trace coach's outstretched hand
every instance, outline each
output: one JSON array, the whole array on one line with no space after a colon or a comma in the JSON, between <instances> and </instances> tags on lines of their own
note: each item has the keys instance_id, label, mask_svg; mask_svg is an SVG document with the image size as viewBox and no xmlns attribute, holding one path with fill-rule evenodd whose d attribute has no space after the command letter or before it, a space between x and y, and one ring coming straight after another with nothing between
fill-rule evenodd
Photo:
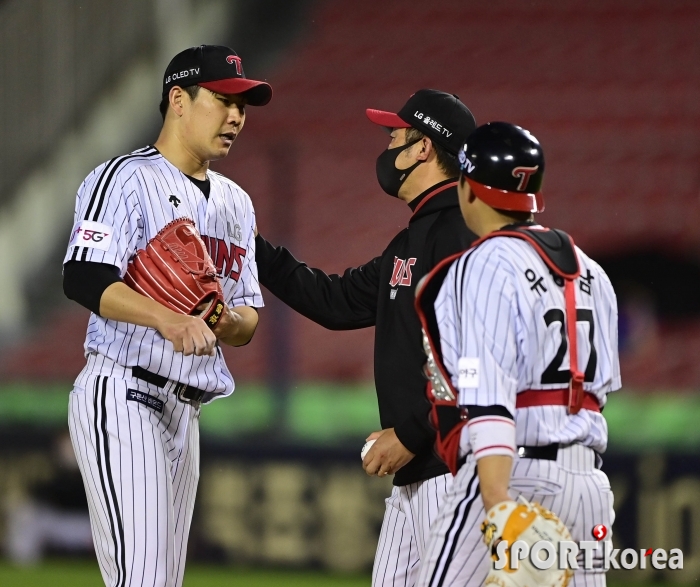
<instances>
[{"instance_id":1,"label":"coach's outstretched hand","mask_svg":"<svg viewBox=\"0 0 700 587\"><path fill-rule=\"evenodd\" d=\"M393 428L389 428L381 431L374 432L366 439L367 441L375 439L377 440L368 452L363 461L363 467L367 474L371 476L375 475L382 477L388 474L393 474L410 461L415 455L407 449L399 440Z\"/></svg>"}]
</instances>

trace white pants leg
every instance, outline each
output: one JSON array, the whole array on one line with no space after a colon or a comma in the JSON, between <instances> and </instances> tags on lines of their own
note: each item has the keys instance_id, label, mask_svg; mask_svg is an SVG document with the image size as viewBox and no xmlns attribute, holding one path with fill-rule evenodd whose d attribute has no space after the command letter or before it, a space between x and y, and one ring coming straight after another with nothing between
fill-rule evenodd
<instances>
[{"instance_id":1,"label":"white pants leg","mask_svg":"<svg viewBox=\"0 0 700 587\"><path fill-rule=\"evenodd\" d=\"M511 496L521 495L530 501L538 502L558 515L569 530L575 542L593 540L592 529L599 524L604 524L608 530L605 541L611 540L614 519L613 496L608 478L603 472L595 468L595 452L580 445L573 445L559 450L557 461L529 459L516 459L511 480ZM603 549L602 544L595 552L593 559L594 570L583 570L583 554L578 557L579 568L574 574L570 587L606 587L605 572L602 567Z\"/></svg>"},{"instance_id":2,"label":"white pants leg","mask_svg":"<svg viewBox=\"0 0 700 587\"><path fill-rule=\"evenodd\" d=\"M373 587L412 587L416 584L421 560L424 554L430 531L430 526L437 516L441 502L446 492L452 485L452 475L446 474L428 480L393 488L391 496L386 499L386 509L374 563L372 582Z\"/></svg>"},{"instance_id":3,"label":"white pants leg","mask_svg":"<svg viewBox=\"0 0 700 587\"><path fill-rule=\"evenodd\" d=\"M200 468L199 441L199 411L188 407L190 420L187 426L178 427L174 441L171 446L170 451L178 451L177 458L172 460L171 471L174 497L173 510L175 529L174 553L175 577L173 585L179 587L183 583L188 540L194 508ZM174 458L174 452L168 458Z\"/></svg>"},{"instance_id":4,"label":"white pants leg","mask_svg":"<svg viewBox=\"0 0 700 587\"><path fill-rule=\"evenodd\" d=\"M515 458L509 494L514 498L521 494L528 500L538 502L558 515L570 530L574 541L592 540L591 529L598 524L605 524L608 530L607 541L611 538L611 527L614 520L613 495L606 475L595 468L595 453L590 449L577 445L559 449L557 461ZM455 478L452 490L446 495L440 513L431 530L431 536L418 582L421 587L434 587L461 586L475 587L483 585L491 563L480 530L485 514L480 494L475 460L469 456ZM581 567L576 571L571 586L576 587L605 587L605 575L602 569L602 546L593 558L597 569L584 571Z\"/></svg>"},{"instance_id":5,"label":"white pants leg","mask_svg":"<svg viewBox=\"0 0 700 587\"><path fill-rule=\"evenodd\" d=\"M71 437L86 488L95 550L105 584L109 587L181 587L187 542L199 474L198 409L183 403L159 388L131 378L117 378L94 374L80 378L85 387L75 387L70 397L69 418ZM141 393L136 401L134 392Z\"/></svg>"}]
</instances>

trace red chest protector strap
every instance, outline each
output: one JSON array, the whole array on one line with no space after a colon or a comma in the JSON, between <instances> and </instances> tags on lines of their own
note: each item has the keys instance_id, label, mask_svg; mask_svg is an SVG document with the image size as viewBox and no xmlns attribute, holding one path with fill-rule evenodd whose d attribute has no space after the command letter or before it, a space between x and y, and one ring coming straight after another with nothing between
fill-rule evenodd
<instances>
[{"instance_id":1,"label":"red chest protector strap","mask_svg":"<svg viewBox=\"0 0 700 587\"><path fill-rule=\"evenodd\" d=\"M502 236L518 238L527 242L532 246L552 272L564 280L566 327L570 359L570 369L571 375L567 408L569 414L577 414L583 406L584 398L584 373L579 369L578 362L577 329L577 316L575 292L575 281L580 275L580 268L575 250L574 241L567 233L556 229L550 229L537 226L520 226L518 227L507 227L484 236L475 243L475 247L491 238Z\"/></svg>"},{"instance_id":2,"label":"red chest protector strap","mask_svg":"<svg viewBox=\"0 0 700 587\"><path fill-rule=\"evenodd\" d=\"M457 393L445 368L441 352L440 337L433 305L442 284L453 261L460 257L463 253L458 253L443 260L428 274L421 279L416 287L415 307L422 326L423 336L423 344L427 359L424 369L427 379L426 395L431 405L430 422L436 432L435 451L455 476L459 468L458 460L461 431L466 422L466 411L459 408Z\"/></svg>"},{"instance_id":3,"label":"red chest protector strap","mask_svg":"<svg viewBox=\"0 0 700 587\"><path fill-rule=\"evenodd\" d=\"M425 351L428 356L425 370L428 377L427 394L432 406L431 422L437 432L436 449L439 455L455 475L458 468L458 455L461 430L466 423L466 413L458 407L458 395L444 366L436 317L434 310L434 303L450 267L463 253L458 253L445 259L421 280L416 287L415 307L423 329ZM518 227L510 227L491 233L474 243L473 249L492 237L504 236L518 238L527 242L535 249L553 273L563 279L566 309L567 336L569 345L571 378L568 393L567 407L570 414L576 414L583 406L585 394L583 388L584 375L578 367L575 295L575 280L581 275L573 241L570 236L561 231L535 227ZM536 405L545 405L549 403L540 398ZM556 401L552 401L552 405L562 405Z\"/></svg>"}]
</instances>

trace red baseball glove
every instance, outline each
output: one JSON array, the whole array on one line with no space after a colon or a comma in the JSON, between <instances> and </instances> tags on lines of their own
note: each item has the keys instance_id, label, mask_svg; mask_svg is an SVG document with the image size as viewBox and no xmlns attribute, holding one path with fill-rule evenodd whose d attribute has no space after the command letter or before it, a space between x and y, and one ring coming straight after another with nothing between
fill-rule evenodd
<instances>
[{"instance_id":1,"label":"red baseball glove","mask_svg":"<svg viewBox=\"0 0 700 587\"><path fill-rule=\"evenodd\" d=\"M216 273L216 269L197 230L193 221L188 218L180 218L171 222L161 229L159 233L149 241L145 249L139 250L129 265L123 280L129 287L179 313L200 316L211 329L218 323L225 306L222 289Z\"/></svg>"}]
</instances>

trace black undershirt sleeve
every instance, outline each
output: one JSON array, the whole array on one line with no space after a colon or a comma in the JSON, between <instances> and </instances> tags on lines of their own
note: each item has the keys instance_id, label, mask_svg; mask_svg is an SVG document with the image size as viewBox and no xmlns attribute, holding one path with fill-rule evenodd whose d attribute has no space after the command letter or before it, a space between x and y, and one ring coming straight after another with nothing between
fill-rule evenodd
<instances>
[{"instance_id":1,"label":"black undershirt sleeve","mask_svg":"<svg viewBox=\"0 0 700 587\"><path fill-rule=\"evenodd\" d=\"M69 261L64 265L63 278L63 288L65 296L77 302L99 316L100 302L102 295L107 288L114 283L121 281L119 269L115 265L85 261Z\"/></svg>"},{"instance_id":2,"label":"black undershirt sleeve","mask_svg":"<svg viewBox=\"0 0 700 587\"><path fill-rule=\"evenodd\" d=\"M328 329L335 330L348 330L375 326L381 257L377 257L364 265L346 270L343 275L327 274L319 269L311 268L299 261L285 247L275 247L258 234L256 238L256 260L260 283L283 302L302 315Z\"/></svg>"}]
</instances>

